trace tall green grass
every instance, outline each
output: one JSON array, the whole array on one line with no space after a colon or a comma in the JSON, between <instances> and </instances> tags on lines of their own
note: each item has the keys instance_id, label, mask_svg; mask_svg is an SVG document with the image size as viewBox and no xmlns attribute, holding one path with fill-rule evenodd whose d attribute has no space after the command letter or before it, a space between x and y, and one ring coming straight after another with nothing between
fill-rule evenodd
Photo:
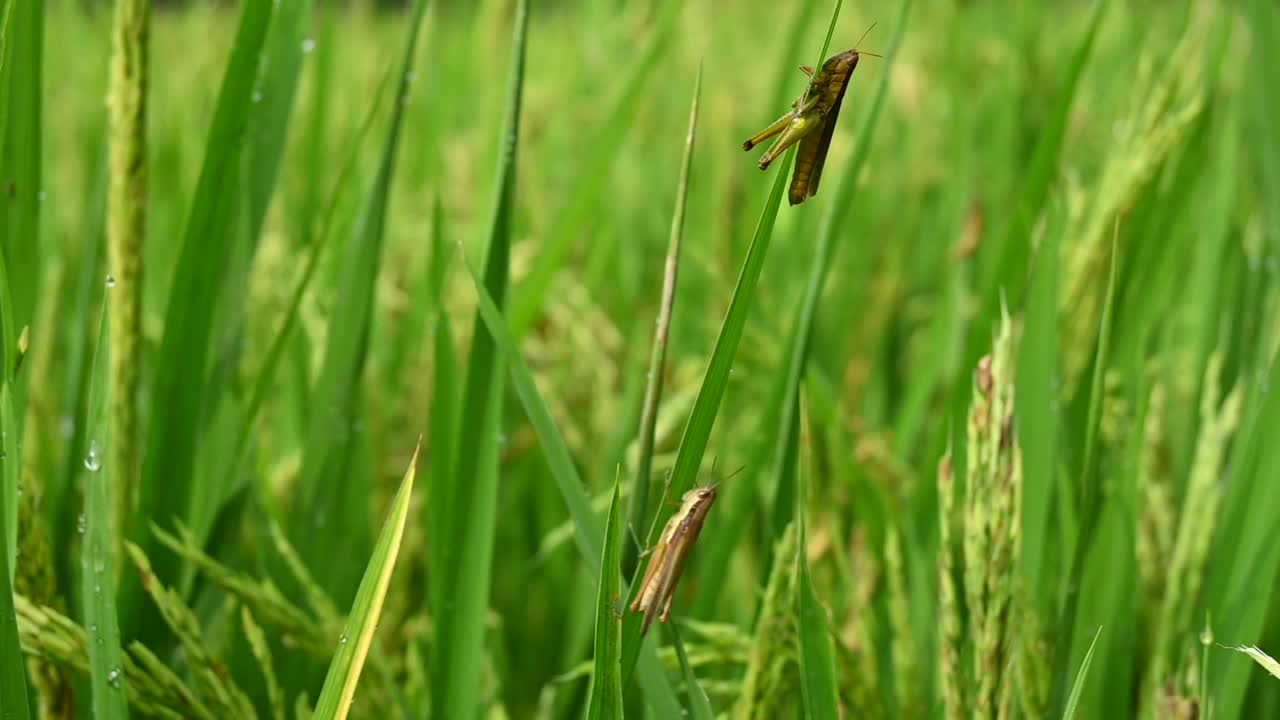
<instances>
[{"instance_id":1,"label":"tall green grass","mask_svg":"<svg viewBox=\"0 0 1280 720\"><path fill-rule=\"evenodd\" d=\"M1024 4L906 0L882 8L848 2L418 2L409 7L286 0L164 7L124 0L117 7L2 0L0 25L0 717L175 717L350 718L811 717L1268 717L1280 710L1280 687L1264 668L1279 647L1277 489L1280 150L1272 127L1280 99L1272 78L1280 25L1274 4ZM846 95L819 195L783 209L790 155L763 174L738 144L805 89L795 65L845 49L876 21ZM674 498L708 482L719 492L672 599L670 619L643 636L629 605Z\"/></svg>"}]
</instances>

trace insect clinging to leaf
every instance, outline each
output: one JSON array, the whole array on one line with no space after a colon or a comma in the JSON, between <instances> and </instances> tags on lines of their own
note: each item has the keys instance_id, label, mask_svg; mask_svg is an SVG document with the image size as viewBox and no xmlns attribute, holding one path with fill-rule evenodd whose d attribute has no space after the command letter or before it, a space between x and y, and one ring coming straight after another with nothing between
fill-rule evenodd
<instances>
[{"instance_id":1,"label":"insect clinging to leaf","mask_svg":"<svg viewBox=\"0 0 1280 720\"><path fill-rule=\"evenodd\" d=\"M800 142L788 196L791 205L795 205L816 194L845 91L861 54L881 57L873 53L860 52L856 47L826 59L819 71L804 65L799 68L811 79L806 90L792 105L792 109L760 132L743 143L744 150L749 150L774 135L779 135L759 161L760 170L764 170L791 145Z\"/></svg>"},{"instance_id":2,"label":"insect clinging to leaf","mask_svg":"<svg viewBox=\"0 0 1280 720\"><path fill-rule=\"evenodd\" d=\"M699 534L707 514L716 498L716 486L695 487L686 492L681 499L680 506L668 521L655 545L638 593L630 607L631 611L644 613L642 634L646 634L655 616L665 623L669 615L671 601L688 557Z\"/></svg>"}]
</instances>

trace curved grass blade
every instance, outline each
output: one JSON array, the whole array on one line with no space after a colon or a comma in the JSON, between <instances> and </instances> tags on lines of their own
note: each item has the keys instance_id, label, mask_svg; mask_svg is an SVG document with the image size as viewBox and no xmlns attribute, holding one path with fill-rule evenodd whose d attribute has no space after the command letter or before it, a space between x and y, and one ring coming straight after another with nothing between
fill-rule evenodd
<instances>
[{"instance_id":1,"label":"curved grass blade","mask_svg":"<svg viewBox=\"0 0 1280 720\"><path fill-rule=\"evenodd\" d=\"M201 409L214 322L217 292L232 256L231 238L235 181L239 177L242 140L251 114L253 86L272 8L270 0L246 0L208 137L204 164L192 203L165 317L165 331L156 360L148 439L134 512L128 525L130 539L152 560L158 576L169 581L175 577L178 559L169 552L152 552L154 543L148 523L188 516L191 483L174 479L193 477L198 435L203 425ZM162 628L160 622L143 622L144 607L141 584L132 573L126 573L119 600L120 618L124 637L132 637L139 631L148 636Z\"/></svg>"},{"instance_id":2,"label":"curved grass blade","mask_svg":"<svg viewBox=\"0 0 1280 720\"><path fill-rule=\"evenodd\" d=\"M801 683L807 718L835 718L840 716L833 647L826 610L818 600L807 558L807 532L805 506L813 463L808 419L804 411L805 406L798 397L795 404L800 411L802 458L798 481L798 499L795 505L795 515L799 533L795 560L797 569L796 604Z\"/></svg>"},{"instance_id":3,"label":"curved grass blade","mask_svg":"<svg viewBox=\"0 0 1280 720\"><path fill-rule=\"evenodd\" d=\"M639 432L640 448L629 515L631 527L640 527L647 516L656 420L662 393L668 339L675 297L677 274L680 256L691 164L695 142L703 73L701 65L696 78L688 130L665 263L661 302L649 365ZM636 554L643 549L628 544L628 560L623 567L633 566Z\"/></svg>"},{"instance_id":4,"label":"curved grass blade","mask_svg":"<svg viewBox=\"0 0 1280 720\"><path fill-rule=\"evenodd\" d=\"M448 588L448 594L436 609L437 642L434 648L431 697L434 717L471 718L477 713L484 653L484 620L488 606L497 509L499 430L503 386L500 359L477 311L455 450L452 454L457 466L438 487L445 495L430 500L439 506L439 526L430 529L447 544L437 558L442 562L433 569L433 582ZM485 268L485 288L500 304L507 290L516 193L516 166L523 94L529 10L527 0L520 0L515 9L504 123L499 140L498 161Z\"/></svg>"},{"instance_id":5,"label":"curved grass blade","mask_svg":"<svg viewBox=\"0 0 1280 720\"><path fill-rule=\"evenodd\" d=\"M344 720L349 712L359 678L372 643L403 536L411 499L421 441L420 439L394 499L359 588L317 704L314 717L320 720Z\"/></svg>"},{"instance_id":6,"label":"curved grass blade","mask_svg":"<svg viewBox=\"0 0 1280 720\"><path fill-rule=\"evenodd\" d=\"M348 508L360 507L368 496L368 474L350 471L350 462L359 439L352 426L359 414L361 382L368 349L376 281L379 272L389 196L395 170L405 106L426 0L415 3L396 87L396 95L378 170L353 232L343 250L339 294L343 299L331 319L322 372L315 389L316 404L324 414L311 423L297 488L298 499L291 514L291 538L319 584L339 603L347 602L357 581L358 568L330 561L346 550L354 537L361 544L368 542L368 527L363 512L349 513ZM317 526L326 528L325 532L314 532Z\"/></svg>"},{"instance_id":7,"label":"curved grass blade","mask_svg":"<svg viewBox=\"0 0 1280 720\"><path fill-rule=\"evenodd\" d=\"M603 543L603 533L567 447L555 424L526 363L516 347L514 339L495 303L472 266L466 263L477 293L478 313L485 323L502 360L510 370L512 385L535 431L544 456L571 517L575 539L581 555L595 574L599 575ZM651 649L640 658L639 669L640 681L649 702L663 717L678 717L681 708L655 652ZM636 617L635 613L624 613L624 626L627 618ZM628 676L624 674L624 690Z\"/></svg>"},{"instance_id":8,"label":"curved grass blade","mask_svg":"<svg viewBox=\"0 0 1280 720\"><path fill-rule=\"evenodd\" d=\"M1091 643L1077 674L1063 713L1064 720L1071 720L1074 716L1083 690L1084 684L1092 659L1094 650L1102 630L1099 626Z\"/></svg>"},{"instance_id":9,"label":"curved grass blade","mask_svg":"<svg viewBox=\"0 0 1280 720\"><path fill-rule=\"evenodd\" d=\"M89 652L93 716L105 720L128 717L123 658L115 600L116 585L115 559L117 550L112 529L115 510L110 496L120 488L111 486L127 471L112 467L108 429L109 396L112 389L107 358L109 350L111 296L116 283L108 276L101 314L86 421L86 435L89 440L83 463L84 519L81 573L82 612L89 637Z\"/></svg>"},{"instance_id":10,"label":"curved grass blade","mask_svg":"<svg viewBox=\"0 0 1280 720\"><path fill-rule=\"evenodd\" d=\"M690 716L695 720L714 720L715 716L708 697L699 683L689 660L678 629L678 623L670 623L667 627L671 635L672 643L675 648L685 682L685 687L691 709Z\"/></svg>"},{"instance_id":11,"label":"curved grass blade","mask_svg":"<svg viewBox=\"0 0 1280 720\"><path fill-rule=\"evenodd\" d=\"M616 602L620 595L621 526L620 517L620 478L616 478L605 531L605 544L600 568L595 633L593 678L587 716L589 720L619 720L623 717L620 660L620 624Z\"/></svg>"}]
</instances>

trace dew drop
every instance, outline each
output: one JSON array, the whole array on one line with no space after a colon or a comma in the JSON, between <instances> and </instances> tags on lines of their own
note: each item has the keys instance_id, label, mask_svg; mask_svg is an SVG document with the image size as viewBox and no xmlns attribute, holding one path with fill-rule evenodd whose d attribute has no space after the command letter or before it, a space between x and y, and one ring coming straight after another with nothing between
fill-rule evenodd
<instances>
[{"instance_id":1,"label":"dew drop","mask_svg":"<svg viewBox=\"0 0 1280 720\"><path fill-rule=\"evenodd\" d=\"M105 283L107 288L114 288L116 285L116 281L113 275L107 275L105 279Z\"/></svg>"},{"instance_id":2,"label":"dew drop","mask_svg":"<svg viewBox=\"0 0 1280 720\"><path fill-rule=\"evenodd\" d=\"M111 687L118 689L121 684L121 677L122 673L118 667L112 667L107 675L107 681Z\"/></svg>"},{"instance_id":3,"label":"dew drop","mask_svg":"<svg viewBox=\"0 0 1280 720\"><path fill-rule=\"evenodd\" d=\"M85 468L92 472L98 472L101 468L101 451L96 441L91 441L90 445L85 457L84 462Z\"/></svg>"},{"instance_id":4,"label":"dew drop","mask_svg":"<svg viewBox=\"0 0 1280 720\"><path fill-rule=\"evenodd\" d=\"M255 89L252 96L252 103L260 103L263 98L262 91Z\"/></svg>"},{"instance_id":5,"label":"dew drop","mask_svg":"<svg viewBox=\"0 0 1280 720\"><path fill-rule=\"evenodd\" d=\"M301 46L302 51L304 54L308 54L314 51L316 44L315 40L311 38L307 38L302 41Z\"/></svg>"},{"instance_id":6,"label":"dew drop","mask_svg":"<svg viewBox=\"0 0 1280 720\"><path fill-rule=\"evenodd\" d=\"M77 533L82 535L85 534L87 527L87 519L84 513L78 514L76 527Z\"/></svg>"},{"instance_id":7,"label":"dew drop","mask_svg":"<svg viewBox=\"0 0 1280 720\"><path fill-rule=\"evenodd\" d=\"M340 644L344 645L348 643L348 637L345 633L340 636L339 640Z\"/></svg>"}]
</instances>

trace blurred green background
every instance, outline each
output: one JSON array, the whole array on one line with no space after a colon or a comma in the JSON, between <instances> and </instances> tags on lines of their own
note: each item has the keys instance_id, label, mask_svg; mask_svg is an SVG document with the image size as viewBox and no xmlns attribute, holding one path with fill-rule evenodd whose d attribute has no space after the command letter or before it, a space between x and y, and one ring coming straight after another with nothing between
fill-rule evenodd
<instances>
[{"instance_id":1,"label":"blurred green background","mask_svg":"<svg viewBox=\"0 0 1280 720\"><path fill-rule=\"evenodd\" d=\"M701 482L724 481L672 608L698 679L716 711L734 717L800 717L803 705L796 607L773 605L765 586L791 587L775 555L797 498L787 365L813 271L820 291L804 364L807 562L833 637L836 689L846 717L996 717L997 709L949 705L947 677L974 692L984 677L980 606L1003 592L1000 689L1021 716L1057 716L1097 632L1077 717L1198 717L1273 717L1280 713L1280 683L1225 645L1280 651L1275 514L1280 498L1280 403L1266 391L1277 372L1277 252L1280 248L1279 6L1269 0L1093 3L910 0L843 5L827 55L846 49L875 23L848 89L817 197L780 211L706 452L693 455ZM827 29L831 2L531 2L509 226L497 200L516 2L430 2L409 74L399 64L413 21L410 8L248 0L245 5L157 3L150 18L136 468L111 468L116 485L140 494L141 530L110 527L113 538L190 526L192 543L246 579L271 578L295 607L312 601L270 546L278 522L340 616L350 605L396 486L421 435L417 493L355 716L578 717L587 704L598 576L574 549L573 524L521 399L506 385L496 425L477 422L462 378L477 377L475 288L459 254L479 270L498 244L511 248L506 316L602 525L616 475L633 497L642 399L696 75L703 78L648 508L671 468L776 172L761 173L741 144L798 96ZM81 467L94 430L89 397L106 262L111 8L47 0L7 0L4 246L12 337L28 325L30 349L6 385L16 445L4 460L9 522L18 514L16 591L79 622ZM191 606L208 653L263 718L277 706L233 608L246 602L266 629L290 714L300 691L315 699L329 659L195 563L151 542L158 574ZM938 464L949 451L959 487L951 552L961 589L973 534L1012 532L1013 563L957 606L940 601ZM28 666L32 708L71 692L87 717L86 655L51 649L20 601L16 624L24 648L54 662ZM135 571L117 545L123 641L140 637L202 695L201 666L127 589ZM974 430L977 366L993 347L1013 358L995 384L1017 398L1004 440ZM1013 507L975 509L974 453L1020 454ZM246 101L228 135L213 133L221 86L239 81ZM681 705L693 702L669 648L659 652ZM632 685L627 714L668 707ZM442 612L482 634L479 646L437 623ZM959 616L958 657L947 658L947 613ZM24 17L43 22L43 48L22 39ZM278 71L298 62L293 106ZM208 189L198 181L220 157L230 165ZM318 247L317 275L290 301ZM210 287L189 294L184 284L206 272ZM441 561L463 565L462 579L438 572ZM493 548L470 553L469 531ZM232 58L239 26L246 62ZM297 322L274 357L284 322Z\"/></svg>"}]
</instances>

